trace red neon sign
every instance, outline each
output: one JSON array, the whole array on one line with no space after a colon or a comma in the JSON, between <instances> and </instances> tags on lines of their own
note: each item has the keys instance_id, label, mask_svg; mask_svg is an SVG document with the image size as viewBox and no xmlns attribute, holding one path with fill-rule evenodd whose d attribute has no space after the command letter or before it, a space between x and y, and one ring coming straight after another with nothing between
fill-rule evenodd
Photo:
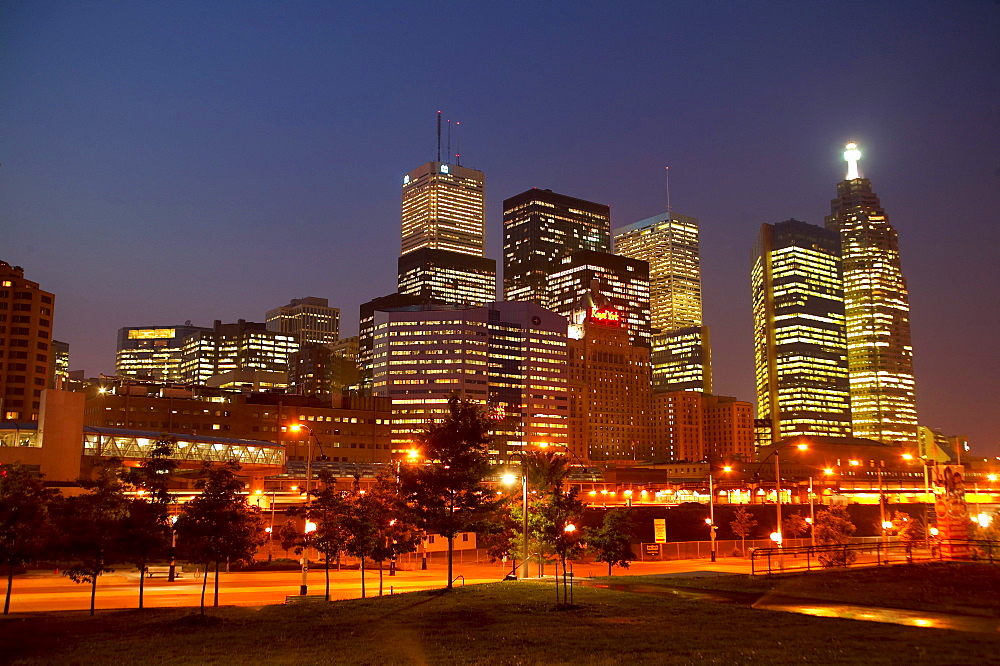
<instances>
[{"instance_id":1,"label":"red neon sign","mask_svg":"<svg viewBox=\"0 0 1000 666\"><path fill-rule=\"evenodd\" d=\"M618 311L608 308L591 308L590 313L590 318L598 323L613 326L621 326L621 316Z\"/></svg>"}]
</instances>

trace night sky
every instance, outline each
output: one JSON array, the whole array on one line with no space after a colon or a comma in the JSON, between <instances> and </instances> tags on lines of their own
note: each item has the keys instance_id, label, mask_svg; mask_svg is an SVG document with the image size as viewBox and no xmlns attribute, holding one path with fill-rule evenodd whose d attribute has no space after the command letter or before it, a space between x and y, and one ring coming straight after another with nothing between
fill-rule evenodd
<instances>
[{"instance_id":1,"label":"night sky","mask_svg":"<svg viewBox=\"0 0 1000 666\"><path fill-rule=\"evenodd\" d=\"M534 186L611 205L614 227L664 212L664 166L670 165L673 210L701 219L705 321L712 329L716 393L754 400L749 271L751 249L760 224L795 218L820 225L845 171L843 144L854 139L863 151L861 164L899 233L904 274L909 283L920 423L969 437L978 455L1000 456L998 249L1000 240L1000 3L989 0L944 3L542 2L525 3L61 2L7 0L0 14L0 256L57 296L56 337L71 344L71 368L113 374L116 330L131 326L263 319L265 311L300 296L325 297L342 309L343 335L356 334L358 304L395 290L401 180L404 173L435 157L435 112L461 123L462 163L487 173L488 255L501 261L501 200Z\"/></svg>"}]
</instances>

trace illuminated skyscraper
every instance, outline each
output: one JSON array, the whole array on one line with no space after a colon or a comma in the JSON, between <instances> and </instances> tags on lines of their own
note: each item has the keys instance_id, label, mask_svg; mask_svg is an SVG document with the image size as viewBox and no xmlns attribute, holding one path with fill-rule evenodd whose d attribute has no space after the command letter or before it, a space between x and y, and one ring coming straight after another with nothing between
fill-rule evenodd
<instances>
[{"instance_id":1,"label":"illuminated skyscraper","mask_svg":"<svg viewBox=\"0 0 1000 666\"><path fill-rule=\"evenodd\" d=\"M652 335L652 376L655 390L685 390L712 393L710 349L708 328L702 326L702 307L698 219L669 212L628 225L615 231L615 254L649 262L650 308Z\"/></svg>"},{"instance_id":2,"label":"illuminated skyscraper","mask_svg":"<svg viewBox=\"0 0 1000 666\"><path fill-rule=\"evenodd\" d=\"M838 196L831 201L831 215L826 218L826 227L840 233L842 257L849 373L854 436L885 442L917 442L917 422L907 286L901 272L897 233L890 224L870 181L859 176L857 165L861 153L852 142L844 154L849 166L847 178L836 185Z\"/></svg>"},{"instance_id":3,"label":"illuminated skyscraper","mask_svg":"<svg viewBox=\"0 0 1000 666\"><path fill-rule=\"evenodd\" d=\"M534 188L503 201L504 240L504 301L529 301L545 307L548 302L548 276L559 259L580 249L607 253L610 249L610 206L571 197L546 190Z\"/></svg>"},{"instance_id":4,"label":"illuminated skyscraper","mask_svg":"<svg viewBox=\"0 0 1000 666\"><path fill-rule=\"evenodd\" d=\"M756 246L752 273L758 418L769 421L772 441L799 434L846 436L851 434L846 342L844 335L844 308L839 255L839 239L836 232L795 220L788 220L774 225L764 223Z\"/></svg>"},{"instance_id":5,"label":"illuminated skyscraper","mask_svg":"<svg viewBox=\"0 0 1000 666\"><path fill-rule=\"evenodd\" d=\"M702 326L702 298L700 268L698 219L673 213L666 213L619 228L615 232L615 254L649 262L651 327L665 331Z\"/></svg>"},{"instance_id":6,"label":"illuminated skyscraper","mask_svg":"<svg viewBox=\"0 0 1000 666\"><path fill-rule=\"evenodd\" d=\"M401 254L398 267L399 293L440 300L457 304L480 305L496 299L496 262L485 258L485 178L483 172L435 160L410 172L403 178L402 201L402 231Z\"/></svg>"}]
</instances>

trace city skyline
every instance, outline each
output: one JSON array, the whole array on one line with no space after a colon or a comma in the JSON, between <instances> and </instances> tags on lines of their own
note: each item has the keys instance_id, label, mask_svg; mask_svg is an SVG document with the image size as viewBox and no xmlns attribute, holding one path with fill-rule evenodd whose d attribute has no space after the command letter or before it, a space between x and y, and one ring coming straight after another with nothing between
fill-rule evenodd
<instances>
[{"instance_id":1,"label":"city skyline","mask_svg":"<svg viewBox=\"0 0 1000 666\"><path fill-rule=\"evenodd\" d=\"M961 4L935 9L890 3L870 12L864 32L829 8L770 8L749 16L723 16L707 9L629 10L619 16L586 7L576 17L550 17L573 27L571 41L598 45L591 50L567 49L570 34L538 47L526 61L517 49L542 34L516 23L516 12L470 8L444 17L429 34L445 47L427 57L444 61L474 42L496 47L490 60L468 64L476 79L446 80L412 70L392 74L416 48L420 23L378 8L334 16L299 9L280 16L255 5L237 20L221 7L163 14L149 8L9 6L0 33L10 53L2 151L3 258L58 297L53 336L71 344L71 366L92 375L113 370L116 332L120 327L262 319L267 309L296 297L319 296L341 309L344 336L356 333L358 304L395 290L393 266L399 250L399 183L409 167L434 158L434 113L461 120L462 164L487 172L487 257L500 259L501 201L533 186L610 204L613 228L665 211L664 165L673 172L673 207L700 219L705 323L712 327L715 392L749 401L753 393L752 316L746 275L752 241L761 223L794 218L821 225L834 185L845 177L840 151L852 139L865 151L862 176L871 178L898 231L910 298L920 423L969 437L975 454L998 455L995 331L1000 324L995 298L997 226L996 87L990 84L999 12L992 6ZM677 60L658 60L655 51L633 46L668 26L677 37ZM878 99L861 103L843 91L853 84L879 89ZM321 26L354 25L358 36L337 34L330 47ZM389 47L375 55L358 46L375 35ZM345 75L349 62L363 69L367 83ZM861 34L871 29L885 36L874 45ZM249 38L260 37L260 50L247 49ZM459 28L480 25L475 38ZM498 90L520 90L505 101ZM324 58L304 58L310 47Z\"/></svg>"}]
</instances>

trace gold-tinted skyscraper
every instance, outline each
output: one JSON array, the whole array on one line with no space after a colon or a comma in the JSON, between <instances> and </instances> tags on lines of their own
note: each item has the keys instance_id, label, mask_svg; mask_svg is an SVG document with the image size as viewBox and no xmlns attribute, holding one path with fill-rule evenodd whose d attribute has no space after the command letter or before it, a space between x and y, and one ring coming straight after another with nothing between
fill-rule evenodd
<instances>
[{"instance_id":1,"label":"gold-tinted skyscraper","mask_svg":"<svg viewBox=\"0 0 1000 666\"><path fill-rule=\"evenodd\" d=\"M402 237L398 273L399 293L463 304L478 305L494 301L496 294L496 262L485 257L485 177L481 171L439 161L427 163L405 175L402 187Z\"/></svg>"},{"instance_id":2,"label":"gold-tinted skyscraper","mask_svg":"<svg viewBox=\"0 0 1000 666\"><path fill-rule=\"evenodd\" d=\"M710 345L708 329L702 325L702 296L700 270L699 227L696 218L669 212L616 229L614 236L616 254L649 262L652 382L655 390L685 390L712 393Z\"/></svg>"},{"instance_id":3,"label":"gold-tinted skyscraper","mask_svg":"<svg viewBox=\"0 0 1000 666\"><path fill-rule=\"evenodd\" d=\"M826 227L839 231L841 239L846 328L853 431L855 436L887 442L917 442L917 423L907 287L901 272L897 233L891 226L869 179L860 177L857 166L861 154L854 143L848 145L844 156L849 165L847 178L836 185L838 197L831 201L831 215L826 218Z\"/></svg>"},{"instance_id":4,"label":"gold-tinted skyscraper","mask_svg":"<svg viewBox=\"0 0 1000 666\"><path fill-rule=\"evenodd\" d=\"M769 421L772 441L795 435L849 436L851 432L847 353L844 332L844 309L840 259L840 244L837 232L796 220L788 220L780 223L762 225L751 268L758 419Z\"/></svg>"}]
</instances>

